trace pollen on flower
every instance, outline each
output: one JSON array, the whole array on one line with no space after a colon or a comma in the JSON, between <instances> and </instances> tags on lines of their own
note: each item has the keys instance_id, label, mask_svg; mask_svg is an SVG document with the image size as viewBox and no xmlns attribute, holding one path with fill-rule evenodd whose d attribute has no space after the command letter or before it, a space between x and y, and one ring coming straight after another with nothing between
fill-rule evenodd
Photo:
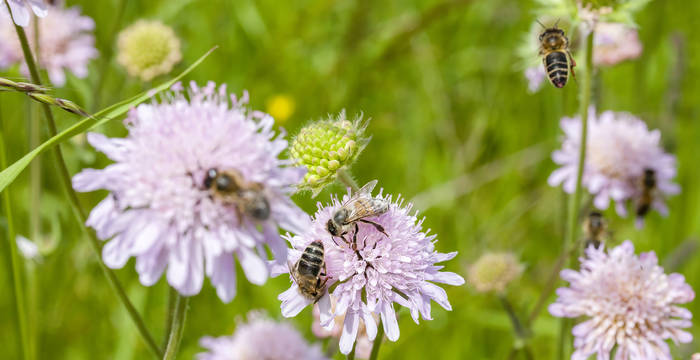
<instances>
[{"instance_id":1,"label":"pollen on flower","mask_svg":"<svg viewBox=\"0 0 700 360\"><path fill-rule=\"evenodd\" d=\"M91 211L87 224L95 229L98 237L109 242L103 247L103 260L111 268L122 268L132 256L136 258L136 269L143 284L149 286L156 283L166 269L168 283L185 296L199 294L206 274L224 302L232 301L236 291L235 258L239 263L249 281L259 285L265 283L269 274L267 247L278 263L285 264L288 246L278 233L278 226L297 234L308 226L308 216L288 198L305 173L303 169L289 166L289 162L278 157L287 149L287 140L272 131L273 120L269 115L246 108L247 94L241 99L227 93L225 86L217 87L212 82L202 89L193 83L188 92L174 91L165 95L161 102L140 105L131 111L125 122L129 133L126 138L109 138L97 133L88 134L87 141L116 163L101 169L85 169L73 177L73 187L80 192L108 189L109 195ZM213 193L205 184L211 169L234 174L237 180L256 190L256 198L266 205L268 212L264 218L240 209L245 203L242 195Z\"/></svg>"},{"instance_id":2,"label":"pollen on flower","mask_svg":"<svg viewBox=\"0 0 700 360\"><path fill-rule=\"evenodd\" d=\"M181 59L180 41L172 29L160 22L140 20L122 31L118 38L118 53L117 60L123 66L131 76L138 77L143 81L149 81L159 75L168 74Z\"/></svg>"},{"instance_id":3,"label":"pollen on flower","mask_svg":"<svg viewBox=\"0 0 700 360\"><path fill-rule=\"evenodd\" d=\"M363 137L366 124L360 117L352 121L346 119L344 110L336 117L314 122L303 128L293 141L290 150L291 157L297 165L306 167L308 171L300 188L313 191L314 197L326 186L332 183L336 178L338 169L350 167L369 141L369 137Z\"/></svg>"},{"instance_id":4,"label":"pollen on flower","mask_svg":"<svg viewBox=\"0 0 700 360\"><path fill-rule=\"evenodd\" d=\"M508 284L519 277L524 270L524 266L520 264L514 254L508 253L497 253L485 253L474 263L468 267L468 282L479 292L493 292L500 293L504 292Z\"/></svg>"}]
</instances>

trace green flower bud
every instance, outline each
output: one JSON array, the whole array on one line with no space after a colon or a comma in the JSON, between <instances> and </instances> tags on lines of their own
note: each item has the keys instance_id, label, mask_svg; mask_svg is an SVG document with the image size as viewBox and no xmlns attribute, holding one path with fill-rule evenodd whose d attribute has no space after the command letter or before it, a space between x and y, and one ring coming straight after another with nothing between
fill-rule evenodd
<instances>
[{"instance_id":1,"label":"green flower bud","mask_svg":"<svg viewBox=\"0 0 700 360\"><path fill-rule=\"evenodd\" d=\"M524 269L523 265L519 263L516 257L510 253L485 253L473 264L468 267L468 279L470 284L474 287L476 291L484 293L489 292L503 293L507 285L521 275Z\"/></svg>"},{"instance_id":2,"label":"green flower bud","mask_svg":"<svg viewBox=\"0 0 700 360\"><path fill-rule=\"evenodd\" d=\"M118 54L117 59L120 64L125 67L129 75L138 77L143 81L149 81L158 75L167 74L181 60L180 41L171 28L157 21L148 21L140 20L122 31L118 37Z\"/></svg>"},{"instance_id":3,"label":"green flower bud","mask_svg":"<svg viewBox=\"0 0 700 360\"><path fill-rule=\"evenodd\" d=\"M324 188L336 180L338 170L347 169L352 165L369 141L371 137L364 137L364 131L367 125L360 115L354 121L346 120L346 115L343 111L336 116L314 122L304 127L292 142L290 149L291 158L297 165L306 167L308 171L300 188L304 190L311 190L314 197Z\"/></svg>"}]
</instances>

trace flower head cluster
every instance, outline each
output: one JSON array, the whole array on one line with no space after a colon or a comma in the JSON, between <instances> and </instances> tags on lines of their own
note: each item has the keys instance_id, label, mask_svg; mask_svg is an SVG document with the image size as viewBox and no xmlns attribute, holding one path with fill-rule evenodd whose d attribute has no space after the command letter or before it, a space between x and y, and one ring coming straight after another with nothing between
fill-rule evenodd
<instances>
[{"instance_id":1,"label":"flower head cluster","mask_svg":"<svg viewBox=\"0 0 700 360\"><path fill-rule=\"evenodd\" d=\"M571 359L586 359L595 354L597 359L608 360L613 347L617 347L615 359L621 360L636 359L672 359L666 340L670 339L675 343L689 343L693 336L681 329L690 327L692 314L687 310L676 305L691 302L694 297L694 292L681 275L676 273L666 275L659 265L654 251L636 256L631 241L626 241L621 245L606 252L601 245L598 249L590 245L586 250L586 256L581 258L581 271L565 270L561 272L561 277L570 283L568 287L557 289L558 299L549 308L550 313L558 317L574 318L584 316L589 319L573 327L575 351Z\"/></svg>"},{"instance_id":2,"label":"flower head cluster","mask_svg":"<svg viewBox=\"0 0 700 360\"><path fill-rule=\"evenodd\" d=\"M365 219L380 225L386 234L381 233L374 225L362 222L357 223L357 234L354 228L342 237L331 237L325 225L349 198L348 194L340 201L334 198L329 206L320 205L312 224L305 232L288 238L293 246L289 253L289 261L292 265L299 259L303 251L311 242L321 241L325 249L326 285L331 291L330 295L337 303L333 310L328 293L319 299L320 324L331 330L335 324L335 317L344 316L339 345L342 353L350 353L363 321L368 339L373 340L377 332L377 324L374 315L380 316L388 340L395 341L399 338L399 329L394 303L407 307L414 321L418 322L420 316L427 320L431 319L431 299L446 309L451 310L446 291L434 283L462 285L465 279L452 272L440 272L443 266L436 264L452 259L457 252L443 254L435 250L436 236L422 231L422 222L411 212L411 205L403 206L402 202L380 194L375 198L388 202L388 211ZM293 317L313 302L300 293L298 285L294 282L289 289L280 295L282 314L286 317Z\"/></svg>"},{"instance_id":3,"label":"flower head cluster","mask_svg":"<svg viewBox=\"0 0 700 360\"><path fill-rule=\"evenodd\" d=\"M184 296L199 293L206 273L222 301L229 302L236 294L235 255L247 277L253 284L263 284L269 275L265 245L269 248L277 260L283 263L287 257L287 245L278 233L278 225L293 232L299 232L307 226L308 218L288 197L304 174L304 170L288 166L290 162L277 158L287 147L287 141L272 131L273 119L266 114L246 109L247 95L241 100L227 94L225 86L217 88L213 82L201 89L192 83L189 93L178 90L166 95L161 103L143 104L132 110L126 120L129 134L126 138L110 138L91 132L87 138L90 144L107 155L115 163L100 170L86 169L73 177L73 187L79 191L109 190L110 194L94 208L87 222L102 240L112 239L103 247L103 258L108 267L121 269L133 255L142 284L149 286L155 283L167 267L167 281ZM210 169L238 174L240 186L250 187L252 183L268 205L269 213L265 219L240 210L242 197L217 194L207 188L206 180Z\"/></svg>"},{"instance_id":4,"label":"flower head cluster","mask_svg":"<svg viewBox=\"0 0 700 360\"><path fill-rule=\"evenodd\" d=\"M38 60L41 67L47 70L51 82L57 86L63 86L66 81L66 70L80 78L88 76L88 63L93 59L97 58L98 52L95 47L95 38L92 32L95 27L94 21L89 17L82 15L78 7L64 8L57 6L51 6L50 13L44 18L39 21L39 49ZM21 45L14 28L10 22L3 21L0 25L0 67L6 67L18 63L22 64L23 73L28 74ZM34 26L27 27L27 37L32 48L35 48Z\"/></svg>"},{"instance_id":5,"label":"flower head cluster","mask_svg":"<svg viewBox=\"0 0 700 360\"><path fill-rule=\"evenodd\" d=\"M589 111L588 130L588 137L582 184L594 197L593 204L602 211L608 207L611 199L615 202L616 209L619 215L626 216L627 212L626 205L628 201L639 199L643 191L642 181L646 170L653 170L656 179L655 194L651 207L663 214L668 213L663 197L677 193L681 190L672 181L676 174L676 158L665 152L660 144L661 133L657 130L650 131L642 120L628 113L606 111L598 115L592 107ZM574 192L576 182L579 148L581 140L580 127L580 117L571 118L565 117L560 122L565 135L561 149L554 151L552 155L553 160L561 166L550 175L548 181L551 186L563 185L564 190L569 193Z\"/></svg>"},{"instance_id":6,"label":"flower head cluster","mask_svg":"<svg viewBox=\"0 0 700 360\"><path fill-rule=\"evenodd\" d=\"M519 263L515 255L508 253L485 253L473 264L468 269L468 281L479 292L493 292L500 293L504 292L508 284L519 277L523 271L523 265Z\"/></svg>"},{"instance_id":7,"label":"flower head cluster","mask_svg":"<svg viewBox=\"0 0 700 360\"><path fill-rule=\"evenodd\" d=\"M638 58L642 52L642 45L639 39L637 30L627 25L619 23L599 23L596 27L596 31L594 34L594 45L593 60L596 65L604 65L608 66L617 64L624 61Z\"/></svg>"},{"instance_id":8,"label":"flower head cluster","mask_svg":"<svg viewBox=\"0 0 700 360\"><path fill-rule=\"evenodd\" d=\"M48 13L48 8L44 2L44 0L8 0L8 2L15 25L16 24L25 28L30 22L32 11L36 16L44 18ZM0 13L6 13L7 9L4 3L0 2Z\"/></svg>"},{"instance_id":9,"label":"flower head cluster","mask_svg":"<svg viewBox=\"0 0 700 360\"><path fill-rule=\"evenodd\" d=\"M118 53L117 60L127 71L131 76L138 77L143 81L149 81L159 75L168 74L181 59L180 41L172 29L158 21L148 21L140 20L122 31L118 37Z\"/></svg>"},{"instance_id":10,"label":"flower head cluster","mask_svg":"<svg viewBox=\"0 0 700 360\"><path fill-rule=\"evenodd\" d=\"M322 354L319 345L309 345L298 331L288 323L282 323L271 320L262 313L253 311L248 314L248 322L239 324L233 336L213 337L204 337L200 339L200 345L209 351L197 354L196 360L265 360L269 359L280 360L328 360Z\"/></svg>"},{"instance_id":11,"label":"flower head cluster","mask_svg":"<svg viewBox=\"0 0 700 360\"><path fill-rule=\"evenodd\" d=\"M326 186L332 183L336 178L338 169L350 167L370 140L368 137L364 137L366 122L362 121L361 116L352 121L346 119L344 110L337 117L315 122L303 128L293 141L290 150L291 158L299 165L305 167L309 170L305 177L301 188L311 190L314 197Z\"/></svg>"}]
</instances>

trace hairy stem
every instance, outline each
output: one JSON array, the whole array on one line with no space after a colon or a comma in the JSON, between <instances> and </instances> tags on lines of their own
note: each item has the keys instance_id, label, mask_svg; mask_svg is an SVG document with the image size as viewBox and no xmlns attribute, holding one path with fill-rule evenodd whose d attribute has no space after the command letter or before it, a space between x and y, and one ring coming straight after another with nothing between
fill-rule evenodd
<instances>
[{"instance_id":1,"label":"hairy stem","mask_svg":"<svg viewBox=\"0 0 700 360\"><path fill-rule=\"evenodd\" d=\"M168 343L162 360L171 360L176 358L177 353L184 331L185 324L189 298L178 294L175 301L175 305L173 309L173 313L171 316L173 320L171 325Z\"/></svg>"},{"instance_id":2,"label":"hairy stem","mask_svg":"<svg viewBox=\"0 0 700 360\"><path fill-rule=\"evenodd\" d=\"M359 186L349 173L345 168L341 168L337 170L337 179L347 187L351 188L352 192L354 193L358 191L359 191Z\"/></svg>"},{"instance_id":3,"label":"hairy stem","mask_svg":"<svg viewBox=\"0 0 700 360\"><path fill-rule=\"evenodd\" d=\"M85 226L87 216L80 204L77 195L72 187L71 178L69 173L61 150L60 145L53 148L54 153L59 174L59 176L79 222L88 236L91 246L97 257L100 265L118 297L124 305L150 350L159 358L161 357L161 351L156 344L146 326L143 320L129 299L115 273L104 264L100 255L101 251L99 241L94 232ZM25 33L22 27L15 25L15 29L21 44L26 63L31 76L32 82L38 85L42 84L41 79ZM57 129L50 106L46 104L42 104L50 135L54 137L57 133ZM6 6L11 15L9 4L5 1Z\"/></svg>"},{"instance_id":4,"label":"hairy stem","mask_svg":"<svg viewBox=\"0 0 700 360\"><path fill-rule=\"evenodd\" d=\"M384 328L382 323L380 319L378 325L377 334L373 343L370 355L369 360L374 360L378 359L378 354L383 340L384 334Z\"/></svg>"},{"instance_id":5,"label":"hairy stem","mask_svg":"<svg viewBox=\"0 0 700 360\"><path fill-rule=\"evenodd\" d=\"M30 355L30 349L28 336L27 317L25 310L25 303L24 280L22 275L16 240L10 196L9 188L2 192L3 209L7 223L7 232L10 249L10 254L14 295L15 299L18 323L18 334L20 342L21 355L20 358L27 359ZM5 131L0 131L0 168L5 169L7 165L4 136Z\"/></svg>"},{"instance_id":6,"label":"hairy stem","mask_svg":"<svg viewBox=\"0 0 700 360\"><path fill-rule=\"evenodd\" d=\"M168 289L168 299L166 319L164 337L162 346L164 349L167 345L169 340L170 334L172 327L173 318L176 301L178 294L177 290L169 286Z\"/></svg>"}]
</instances>

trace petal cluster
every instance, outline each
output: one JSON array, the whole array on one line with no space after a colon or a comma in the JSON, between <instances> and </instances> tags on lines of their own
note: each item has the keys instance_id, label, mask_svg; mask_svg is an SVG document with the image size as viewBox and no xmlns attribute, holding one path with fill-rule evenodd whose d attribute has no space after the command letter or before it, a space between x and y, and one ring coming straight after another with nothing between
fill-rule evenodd
<instances>
[{"instance_id":1,"label":"petal cluster","mask_svg":"<svg viewBox=\"0 0 700 360\"><path fill-rule=\"evenodd\" d=\"M12 13L14 23L25 28L30 22L32 12L39 17L45 17L48 13L48 8L43 0L8 0L8 4ZM0 3L0 13L7 11L4 4Z\"/></svg>"},{"instance_id":2,"label":"petal cluster","mask_svg":"<svg viewBox=\"0 0 700 360\"><path fill-rule=\"evenodd\" d=\"M598 115L592 107L589 112L587 145L582 184L594 197L594 205L599 209L604 210L609 206L610 200L614 201L618 214L624 217L627 213L626 205L629 200L637 199L642 191L642 178L646 168L655 171L657 193L651 207L663 214L668 213L663 197L677 193L681 190L672 181L676 174L676 158L665 152L660 143L661 133L657 130L649 130L642 120L629 113L606 111ZM561 166L550 175L548 181L551 186L563 185L564 190L569 193L573 193L576 181L579 146L581 139L581 126L580 117L569 118L564 116L561 121L561 127L565 136L561 148L553 152L552 159Z\"/></svg>"},{"instance_id":3,"label":"petal cluster","mask_svg":"<svg viewBox=\"0 0 700 360\"><path fill-rule=\"evenodd\" d=\"M343 200L333 199L329 206L320 205L311 227L299 235L288 237L292 245L289 255L289 264L294 264L309 243L320 240L324 244L327 281L327 286L332 289L330 295L337 303L333 310L328 294L319 300L320 320L322 326L333 329L336 316L344 316L339 346L343 354L351 352L362 322L369 340L375 339L378 325L373 315L378 315L389 340L396 341L399 337L399 327L394 303L407 307L416 324L420 318L431 320L431 301L435 301L445 309L452 310L445 290L434 283L454 285L464 285L464 279L455 273L439 271L444 267L437 264L451 259L456 256L456 252L444 254L435 250L436 235L430 235L422 230L422 220L418 220L415 214L411 214L411 203L404 207L401 200L393 201L391 196L377 196L390 203L388 212L366 219L380 224L388 235L381 234L372 224L358 223L359 232L355 235L352 229L345 237L347 242L339 238L332 238L326 229L326 223L350 196L346 195ZM293 283L289 289L280 295L282 314L287 317L294 316L312 302L300 294L297 284ZM356 246L351 246L354 237Z\"/></svg>"},{"instance_id":4,"label":"petal cluster","mask_svg":"<svg viewBox=\"0 0 700 360\"><path fill-rule=\"evenodd\" d=\"M91 132L87 138L90 144L107 155L114 163L103 169L86 169L73 177L73 187L79 191L107 190L110 194L93 209L87 222L102 240L110 239L103 249L104 262L111 268L122 268L131 256L136 258L136 268L144 285L153 285L167 269L167 281L183 295L193 295L199 293L206 273L222 301L228 302L235 296L236 282L234 255L250 282L263 285L269 275L265 245L269 248L277 260L284 262L287 256L286 242L278 235L278 225L289 231L300 232L310 219L288 198L294 187L304 176L303 169L291 167L289 161L279 159L279 155L287 149L287 141L272 130L273 118L263 113L244 108L248 94L242 100L227 94L225 86L217 88L212 82L202 89L192 83L189 93L175 91L166 95L161 103L142 104L130 112L126 122L129 133L126 138L110 138ZM204 185L207 169L236 170L245 180L260 184L264 195L269 203L270 215L266 221L256 221L240 213L236 207L211 194Z\"/></svg>"},{"instance_id":5,"label":"petal cluster","mask_svg":"<svg viewBox=\"0 0 700 360\"><path fill-rule=\"evenodd\" d=\"M553 316L571 318L586 317L585 321L578 324L573 329L575 351L571 360L584 360L595 354L601 360L610 359L610 353L616 346L616 360L638 359L672 359L666 340L670 339L675 343L690 343L693 335L681 329L690 327L692 315L689 310L676 306L694 300L694 293L682 275L675 273L667 275L659 264L654 252L643 253L637 256L631 241L626 241L621 245L606 252L603 247L597 248L591 246L586 249L585 256L580 259L581 267L579 271L563 270L560 275L570 286L557 289L558 298L548 309Z\"/></svg>"},{"instance_id":6,"label":"petal cluster","mask_svg":"<svg viewBox=\"0 0 700 360\"><path fill-rule=\"evenodd\" d=\"M328 360L322 353L319 345L309 345L298 331L288 323L279 323L268 318L263 314L254 311L248 314L248 322L238 325L235 332L232 336L214 337L204 337L200 339L200 345L209 351L195 355L197 360L264 360L268 359L283 360Z\"/></svg>"},{"instance_id":7,"label":"petal cluster","mask_svg":"<svg viewBox=\"0 0 700 360\"><path fill-rule=\"evenodd\" d=\"M38 60L41 67L46 70L52 83L57 86L63 86L66 81L66 70L80 78L88 76L88 63L99 56L95 44L95 38L93 32L95 24L92 18L82 15L79 7L65 8L58 6L51 6L49 14L39 21L39 49ZM24 61L24 55L14 27L9 21L3 21L0 25L0 67L5 67L17 64L22 64L22 72L27 76L28 70ZM36 48L35 43L34 27L30 26L25 29L32 49ZM0 14L1 18L5 14Z\"/></svg>"},{"instance_id":8,"label":"petal cluster","mask_svg":"<svg viewBox=\"0 0 700 360\"><path fill-rule=\"evenodd\" d=\"M609 66L617 64L624 61L638 58L642 52L642 45L639 38L637 29L621 23L599 23L596 27L596 31L594 34L594 45L593 60L596 65L604 65Z\"/></svg>"}]
</instances>

